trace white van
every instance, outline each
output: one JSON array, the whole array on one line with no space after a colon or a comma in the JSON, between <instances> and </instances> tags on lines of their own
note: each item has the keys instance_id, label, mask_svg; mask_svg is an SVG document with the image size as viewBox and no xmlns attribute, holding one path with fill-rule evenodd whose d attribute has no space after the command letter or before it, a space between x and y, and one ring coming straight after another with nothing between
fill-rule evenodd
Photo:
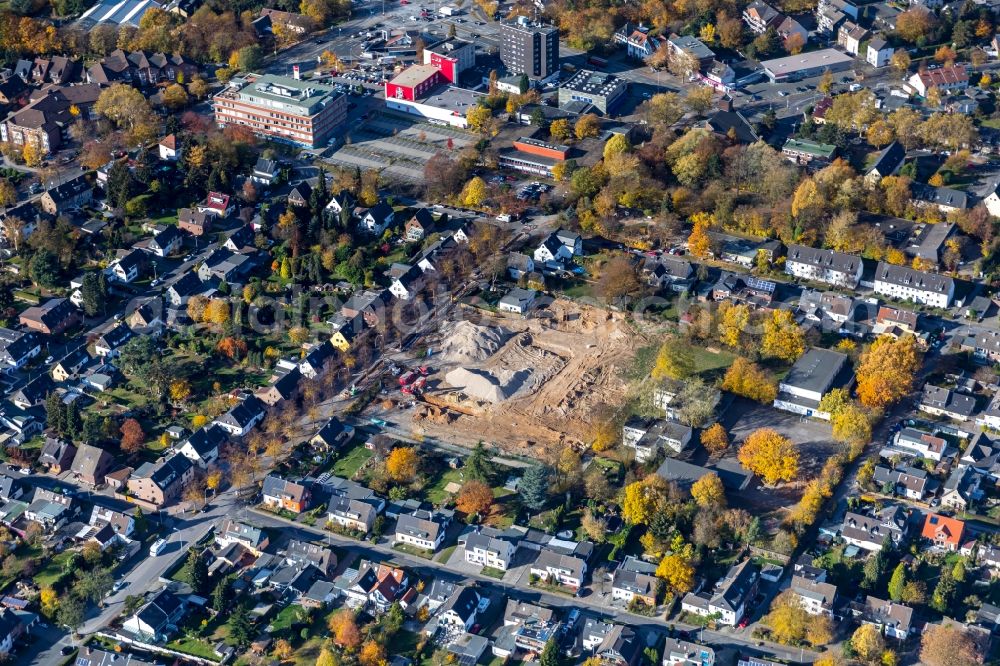
<instances>
[{"instance_id":1,"label":"white van","mask_svg":"<svg viewBox=\"0 0 1000 666\"><path fill-rule=\"evenodd\" d=\"M166 540L161 538L156 541L151 545L149 550L150 556L156 556L163 550L167 543Z\"/></svg>"}]
</instances>

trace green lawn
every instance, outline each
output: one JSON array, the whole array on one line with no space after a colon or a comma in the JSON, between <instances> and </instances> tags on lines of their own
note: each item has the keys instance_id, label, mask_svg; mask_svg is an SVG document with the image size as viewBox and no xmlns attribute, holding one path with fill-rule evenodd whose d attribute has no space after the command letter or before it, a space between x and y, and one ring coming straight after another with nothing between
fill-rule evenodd
<instances>
[{"instance_id":1,"label":"green lawn","mask_svg":"<svg viewBox=\"0 0 1000 666\"><path fill-rule=\"evenodd\" d=\"M214 661L219 661L219 657L215 652L211 645L202 640L188 637L183 637L165 644L167 648L209 660Z\"/></svg>"},{"instance_id":2,"label":"green lawn","mask_svg":"<svg viewBox=\"0 0 1000 666\"><path fill-rule=\"evenodd\" d=\"M409 544L403 543L398 543L391 546L394 550L419 557L430 560L433 560L434 556L433 552L415 547Z\"/></svg>"},{"instance_id":3,"label":"green lawn","mask_svg":"<svg viewBox=\"0 0 1000 666\"><path fill-rule=\"evenodd\" d=\"M357 472L374 454L365 447L363 442L358 442L353 447L343 451L333 465L332 472L336 476L349 479L353 477Z\"/></svg>"},{"instance_id":4,"label":"green lawn","mask_svg":"<svg viewBox=\"0 0 1000 666\"><path fill-rule=\"evenodd\" d=\"M35 574L34 578L35 584L39 587L47 587L53 585L63 577L66 565L73 557L75 551L64 551L48 559L43 567Z\"/></svg>"},{"instance_id":5,"label":"green lawn","mask_svg":"<svg viewBox=\"0 0 1000 666\"><path fill-rule=\"evenodd\" d=\"M437 506L441 504L447 500L450 495L445 489L450 483L458 483L460 486L464 481L462 471L457 469L446 468L424 490L425 500Z\"/></svg>"},{"instance_id":6,"label":"green lawn","mask_svg":"<svg viewBox=\"0 0 1000 666\"><path fill-rule=\"evenodd\" d=\"M698 374L712 373L730 366L736 357L735 355L725 350L720 350L717 354L702 347L692 346L691 349L696 370Z\"/></svg>"},{"instance_id":7,"label":"green lawn","mask_svg":"<svg viewBox=\"0 0 1000 666\"><path fill-rule=\"evenodd\" d=\"M502 579L506 572L502 570L493 568L487 566L482 569L480 573L485 576L492 577L498 579Z\"/></svg>"},{"instance_id":8,"label":"green lawn","mask_svg":"<svg viewBox=\"0 0 1000 666\"><path fill-rule=\"evenodd\" d=\"M303 623L306 618L305 609L300 606L294 605L290 605L281 610L271 623L272 633L276 634L288 631L297 623Z\"/></svg>"},{"instance_id":9,"label":"green lawn","mask_svg":"<svg viewBox=\"0 0 1000 666\"><path fill-rule=\"evenodd\" d=\"M446 563L456 549L458 545L454 545L445 548L436 556L435 560L442 563Z\"/></svg>"}]
</instances>

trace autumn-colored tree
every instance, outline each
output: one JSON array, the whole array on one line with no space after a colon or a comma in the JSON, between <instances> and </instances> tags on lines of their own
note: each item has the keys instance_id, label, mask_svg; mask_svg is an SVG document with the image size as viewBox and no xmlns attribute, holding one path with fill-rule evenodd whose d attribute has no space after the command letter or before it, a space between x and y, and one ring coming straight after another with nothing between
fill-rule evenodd
<instances>
[{"instance_id":1,"label":"autumn-colored tree","mask_svg":"<svg viewBox=\"0 0 1000 666\"><path fill-rule=\"evenodd\" d=\"M668 339L660 347L651 376L658 381L669 379L684 380L694 374L695 368L693 355L689 347L678 339Z\"/></svg>"},{"instance_id":2,"label":"autumn-colored tree","mask_svg":"<svg viewBox=\"0 0 1000 666\"><path fill-rule=\"evenodd\" d=\"M876 625L868 624L862 624L854 633L851 638L851 645L856 659L869 666L874 666L880 663L881 657L885 649L885 643L880 630Z\"/></svg>"},{"instance_id":3,"label":"autumn-colored tree","mask_svg":"<svg viewBox=\"0 0 1000 666\"><path fill-rule=\"evenodd\" d=\"M928 9L919 6L901 13L897 18L896 25L896 33L904 40L910 43L915 43L922 37L926 36L935 23L935 19Z\"/></svg>"},{"instance_id":4,"label":"autumn-colored tree","mask_svg":"<svg viewBox=\"0 0 1000 666\"><path fill-rule=\"evenodd\" d=\"M879 337L862 355L856 372L858 397L863 405L870 408L883 409L897 402L911 391L921 361L913 335L905 335L895 340L889 336Z\"/></svg>"},{"instance_id":5,"label":"autumn-colored tree","mask_svg":"<svg viewBox=\"0 0 1000 666\"><path fill-rule=\"evenodd\" d=\"M358 627L354 613L347 608L338 611L331 615L328 621L328 627L335 643L339 646L345 649L350 650L356 649L361 643L361 633Z\"/></svg>"},{"instance_id":6,"label":"autumn-colored tree","mask_svg":"<svg viewBox=\"0 0 1000 666\"><path fill-rule=\"evenodd\" d=\"M204 320L211 323L221 326L229 322L231 315L231 309L229 303L225 299L219 298L213 298L208 303L204 312Z\"/></svg>"},{"instance_id":7,"label":"autumn-colored tree","mask_svg":"<svg viewBox=\"0 0 1000 666\"><path fill-rule=\"evenodd\" d=\"M229 358L237 361L242 359L246 356L248 349L247 343L244 339L231 336L225 336L219 340L216 346L216 350L220 353Z\"/></svg>"},{"instance_id":8,"label":"autumn-colored tree","mask_svg":"<svg viewBox=\"0 0 1000 666\"><path fill-rule=\"evenodd\" d=\"M750 327L751 311L747 304L733 304L726 302L720 307L719 338L720 342L732 348L740 348Z\"/></svg>"},{"instance_id":9,"label":"autumn-colored tree","mask_svg":"<svg viewBox=\"0 0 1000 666\"><path fill-rule=\"evenodd\" d=\"M794 319L791 310L776 309L771 312L771 316L764 319L764 331L761 344L761 351L766 356L787 361L793 361L803 354L805 347L805 335Z\"/></svg>"},{"instance_id":10,"label":"autumn-colored tree","mask_svg":"<svg viewBox=\"0 0 1000 666\"><path fill-rule=\"evenodd\" d=\"M315 666L338 666L338 660L332 651L325 647L320 652L317 658Z\"/></svg>"},{"instance_id":11,"label":"autumn-colored tree","mask_svg":"<svg viewBox=\"0 0 1000 666\"><path fill-rule=\"evenodd\" d=\"M603 151L603 156L606 161L614 156L628 153L631 149L628 139L624 134L615 134L606 142Z\"/></svg>"},{"instance_id":12,"label":"autumn-colored tree","mask_svg":"<svg viewBox=\"0 0 1000 666\"><path fill-rule=\"evenodd\" d=\"M894 71L899 75L903 75L907 73L911 64L911 58L908 52L903 49L897 49L890 58L890 64Z\"/></svg>"},{"instance_id":13,"label":"autumn-colored tree","mask_svg":"<svg viewBox=\"0 0 1000 666\"><path fill-rule=\"evenodd\" d=\"M171 381L169 388L170 398L173 403L183 403L191 396L192 390L190 381L185 378L179 378Z\"/></svg>"},{"instance_id":14,"label":"autumn-colored tree","mask_svg":"<svg viewBox=\"0 0 1000 666\"><path fill-rule=\"evenodd\" d=\"M205 484L206 488L213 491L217 491L221 487L222 477L222 471L218 469L214 469L209 471L205 478Z\"/></svg>"},{"instance_id":15,"label":"autumn-colored tree","mask_svg":"<svg viewBox=\"0 0 1000 666\"><path fill-rule=\"evenodd\" d=\"M721 388L737 395L765 404L772 403L777 395L777 386L773 379L761 368L752 362L742 357L737 357L725 374Z\"/></svg>"},{"instance_id":16,"label":"autumn-colored tree","mask_svg":"<svg viewBox=\"0 0 1000 666\"><path fill-rule=\"evenodd\" d=\"M574 129L574 133L577 139L584 139L598 136L600 132L600 125L598 117L594 114L588 113L580 117L575 124Z\"/></svg>"},{"instance_id":17,"label":"autumn-colored tree","mask_svg":"<svg viewBox=\"0 0 1000 666\"><path fill-rule=\"evenodd\" d=\"M656 475L650 475L644 479L627 485L623 490L621 503L622 517L630 523L637 525L644 525L648 523L663 504L665 500L665 482Z\"/></svg>"},{"instance_id":18,"label":"autumn-colored tree","mask_svg":"<svg viewBox=\"0 0 1000 666\"><path fill-rule=\"evenodd\" d=\"M560 141L565 141L572 137L572 131L568 120L564 118L560 118L553 121L549 126L549 132L551 137Z\"/></svg>"},{"instance_id":19,"label":"autumn-colored tree","mask_svg":"<svg viewBox=\"0 0 1000 666\"><path fill-rule=\"evenodd\" d=\"M479 207L487 200L487 189L485 181L479 176L475 176L467 182L460 196L463 205L471 207Z\"/></svg>"},{"instance_id":20,"label":"autumn-colored tree","mask_svg":"<svg viewBox=\"0 0 1000 666\"><path fill-rule=\"evenodd\" d=\"M393 480L400 483L409 483L413 481L418 473L419 463L419 458L415 449L410 447L399 447L392 450L386 460L386 471Z\"/></svg>"},{"instance_id":21,"label":"autumn-colored tree","mask_svg":"<svg viewBox=\"0 0 1000 666\"><path fill-rule=\"evenodd\" d=\"M26 140L22 149L22 157L25 163L30 167L39 167L44 156L44 153L37 141L31 140Z\"/></svg>"},{"instance_id":22,"label":"autumn-colored tree","mask_svg":"<svg viewBox=\"0 0 1000 666\"><path fill-rule=\"evenodd\" d=\"M750 434L739 449L738 458L742 464L761 478L768 486L783 481L792 481L798 475L799 453L792 441L770 428L761 428Z\"/></svg>"},{"instance_id":23,"label":"autumn-colored tree","mask_svg":"<svg viewBox=\"0 0 1000 666\"><path fill-rule=\"evenodd\" d=\"M493 492L489 485L477 480L470 480L463 485L455 500L458 510L470 516L474 514L482 516L487 515L494 501Z\"/></svg>"},{"instance_id":24,"label":"autumn-colored tree","mask_svg":"<svg viewBox=\"0 0 1000 666\"><path fill-rule=\"evenodd\" d=\"M695 223L688 238L688 248L690 253L694 256L702 259L707 258L712 254L713 244L712 239L708 232L709 228L708 223Z\"/></svg>"},{"instance_id":25,"label":"autumn-colored tree","mask_svg":"<svg viewBox=\"0 0 1000 666\"><path fill-rule=\"evenodd\" d=\"M39 598L40 610L45 617L50 619L54 618L59 606L59 594L50 586L46 586L41 589Z\"/></svg>"},{"instance_id":26,"label":"autumn-colored tree","mask_svg":"<svg viewBox=\"0 0 1000 666\"><path fill-rule=\"evenodd\" d=\"M189 99L187 91L182 85L176 83L170 85L164 90L162 95L163 105L167 108L173 111L177 111L187 106Z\"/></svg>"},{"instance_id":27,"label":"autumn-colored tree","mask_svg":"<svg viewBox=\"0 0 1000 666\"><path fill-rule=\"evenodd\" d=\"M716 423L701 432L701 445L710 453L714 455L719 454L727 449L729 445L728 435L724 427L720 423Z\"/></svg>"},{"instance_id":28,"label":"autumn-colored tree","mask_svg":"<svg viewBox=\"0 0 1000 666\"><path fill-rule=\"evenodd\" d=\"M830 619L823 615L810 615L802 606L797 596L786 590L777 596L772 604L771 611L761 621L770 628L772 638L777 642L784 644L799 644L804 640L815 646L824 645L832 640L832 629Z\"/></svg>"},{"instance_id":29,"label":"autumn-colored tree","mask_svg":"<svg viewBox=\"0 0 1000 666\"><path fill-rule=\"evenodd\" d=\"M881 148L892 142L894 138L894 132L892 126L885 120L880 119L870 125L866 132L866 137L869 144L877 148Z\"/></svg>"},{"instance_id":30,"label":"autumn-colored tree","mask_svg":"<svg viewBox=\"0 0 1000 666\"><path fill-rule=\"evenodd\" d=\"M725 490L721 480L716 472L710 472L693 483L691 487L691 496L700 507L724 508L726 504Z\"/></svg>"},{"instance_id":31,"label":"autumn-colored tree","mask_svg":"<svg viewBox=\"0 0 1000 666\"><path fill-rule=\"evenodd\" d=\"M375 640L368 640L362 646L358 659L361 666L385 666L387 660L385 647Z\"/></svg>"},{"instance_id":32,"label":"autumn-colored tree","mask_svg":"<svg viewBox=\"0 0 1000 666\"><path fill-rule=\"evenodd\" d=\"M656 570L656 576L664 580L673 592L677 595L683 595L692 590L694 586L695 569L688 559L677 553L672 553L663 557Z\"/></svg>"},{"instance_id":33,"label":"autumn-colored tree","mask_svg":"<svg viewBox=\"0 0 1000 666\"><path fill-rule=\"evenodd\" d=\"M928 666L974 666L984 663L985 649L987 642L979 632L973 632L952 624L933 624L929 623L922 634L920 656L920 661Z\"/></svg>"},{"instance_id":34,"label":"autumn-colored tree","mask_svg":"<svg viewBox=\"0 0 1000 666\"><path fill-rule=\"evenodd\" d=\"M122 450L128 453L133 453L141 449L145 439L145 434L141 425L135 418L127 418L120 427L121 439L120 445Z\"/></svg>"},{"instance_id":35,"label":"autumn-colored tree","mask_svg":"<svg viewBox=\"0 0 1000 666\"><path fill-rule=\"evenodd\" d=\"M279 661L283 662L291 660L294 654L294 651L290 642L286 639L283 638L276 640L272 652L272 656Z\"/></svg>"},{"instance_id":36,"label":"autumn-colored tree","mask_svg":"<svg viewBox=\"0 0 1000 666\"><path fill-rule=\"evenodd\" d=\"M840 409L836 414L831 415L832 433L836 440L850 444L865 444L871 440L872 434L872 424L870 415L864 408L852 403Z\"/></svg>"}]
</instances>

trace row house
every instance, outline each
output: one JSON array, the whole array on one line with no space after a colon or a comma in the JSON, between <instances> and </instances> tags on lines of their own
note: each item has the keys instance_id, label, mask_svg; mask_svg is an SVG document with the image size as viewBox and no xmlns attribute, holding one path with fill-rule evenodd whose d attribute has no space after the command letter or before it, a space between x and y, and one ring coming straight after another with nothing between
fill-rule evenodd
<instances>
[{"instance_id":1,"label":"row house","mask_svg":"<svg viewBox=\"0 0 1000 666\"><path fill-rule=\"evenodd\" d=\"M303 484L291 481L274 474L270 474L264 480L262 487L262 502L265 506L275 509L282 509L298 515L308 509L311 496L309 489Z\"/></svg>"},{"instance_id":2,"label":"row house","mask_svg":"<svg viewBox=\"0 0 1000 666\"><path fill-rule=\"evenodd\" d=\"M575 590L581 588L587 571L587 563L583 558L546 547L541 549L535 561L530 565L530 573L545 582L564 586Z\"/></svg>"},{"instance_id":3,"label":"row house","mask_svg":"<svg viewBox=\"0 0 1000 666\"><path fill-rule=\"evenodd\" d=\"M503 571L507 571L512 564L517 547L509 540L496 536L492 536L478 532L469 535L466 539L464 550L465 561L471 564Z\"/></svg>"},{"instance_id":4,"label":"row house","mask_svg":"<svg viewBox=\"0 0 1000 666\"><path fill-rule=\"evenodd\" d=\"M785 273L801 279L813 280L847 288L856 288L861 279L863 268L863 263L860 257L840 252L797 245L789 245L785 265Z\"/></svg>"},{"instance_id":5,"label":"row house","mask_svg":"<svg viewBox=\"0 0 1000 666\"><path fill-rule=\"evenodd\" d=\"M954 280L947 276L919 271L909 267L893 265L886 262L879 262L876 271L874 283L874 293L900 300L908 300L933 307L946 308L951 305L955 292Z\"/></svg>"},{"instance_id":6,"label":"row house","mask_svg":"<svg viewBox=\"0 0 1000 666\"><path fill-rule=\"evenodd\" d=\"M106 85L118 82L129 83L136 86L145 86L163 82L190 82L198 72L198 66L179 54L169 55L161 53L150 53L140 50L127 53L121 49L117 49L93 65L86 72L87 83Z\"/></svg>"}]
</instances>

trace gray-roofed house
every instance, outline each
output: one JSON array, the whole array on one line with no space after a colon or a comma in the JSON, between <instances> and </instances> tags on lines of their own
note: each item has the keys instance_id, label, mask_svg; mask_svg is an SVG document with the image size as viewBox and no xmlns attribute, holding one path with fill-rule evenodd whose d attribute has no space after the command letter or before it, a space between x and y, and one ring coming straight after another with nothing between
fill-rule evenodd
<instances>
[{"instance_id":1,"label":"gray-roofed house","mask_svg":"<svg viewBox=\"0 0 1000 666\"><path fill-rule=\"evenodd\" d=\"M799 601L804 610L811 615L832 615L837 593L837 587L832 584L796 575L792 577L790 589L792 593Z\"/></svg>"},{"instance_id":2,"label":"gray-roofed house","mask_svg":"<svg viewBox=\"0 0 1000 666\"><path fill-rule=\"evenodd\" d=\"M693 433L692 428L683 424L671 420L633 417L626 421L623 427L622 441L624 446L634 449L637 461L642 462L652 459L664 449L668 449L678 454L690 443Z\"/></svg>"},{"instance_id":3,"label":"gray-roofed house","mask_svg":"<svg viewBox=\"0 0 1000 666\"><path fill-rule=\"evenodd\" d=\"M71 469L75 476L81 481L92 486L104 484L104 477L110 469L114 458L106 451L98 447L87 444L81 444L74 457Z\"/></svg>"},{"instance_id":4,"label":"gray-roofed house","mask_svg":"<svg viewBox=\"0 0 1000 666\"><path fill-rule=\"evenodd\" d=\"M269 507L276 509L283 509L296 514L302 513L308 509L311 497L309 489L303 484L285 479L275 474L269 474L263 481L261 493L262 497L262 503Z\"/></svg>"},{"instance_id":5,"label":"gray-roofed house","mask_svg":"<svg viewBox=\"0 0 1000 666\"><path fill-rule=\"evenodd\" d=\"M122 628L131 634L145 641L159 642L167 640L176 633L185 611L185 605L177 595L162 587L150 600L124 621Z\"/></svg>"},{"instance_id":6,"label":"gray-roofed house","mask_svg":"<svg viewBox=\"0 0 1000 666\"><path fill-rule=\"evenodd\" d=\"M865 181L869 184L876 184L883 178L893 175L899 170L903 163L906 152L903 146L898 141L894 141L878 154L875 161L865 174Z\"/></svg>"},{"instance_id":7,"label":"gray-roofed house","mask_svg":"<svg viewBox=\"0 0 1000 666\"><path fill-rule=\"evenodd\" d=\"M851 383L851 368L846 355L841 353L815 347L810 349L794 363L787 375L779 384L779 392L774 402L775 408L794 413L829 420L831 415L819 409L819 404L823 397L833 389L843 387Z\"/></svg>"},{"instance_id":8,"label":"gray-roofed house","mask_svg":"<svg viewBox=\"0 0 1000 666\"><path fill-rule=\"evenodd\" d=\"M259 399L252 395L246 397L239 403L235 405L227 412L213 422L234 437L243 437L259 423L263 420L266 414L265 408Z\"/></svg>"},{"instance_id":9,"label":"gray-roofed house","mask_svg":"<svg viewBox=\"0 0 1000 666\"><path fill-rule=\"evenodd\" d=\"M443 542L450 519L440 513L419 509L412 512L400 514L397 520L394 542L408 544L424 550L435 551L440 547Z\"/></svg>"},{"instance_id":10,"label":"gray-roofed house","mask_svg":"<svg viewBox=\"0 0 1000 666\"><path fill-rule=\"evenodd\" d=\"M655 575L656 566L628 555L615 570L612 577L612 600L629 604L634 601L638 601L647 606L651 607L655 606L657 593L660 586L660 581Z\"/></svg>"},{"instance_id":11,"label":"gray-roofed house","mask_svg":"<svg viewBox=\"0 0 1000 666\"><path fill-rule=\"evenodd\" d=\"M185 486L194 478L195 472L194 465L186 456L176 453L153 463L143 463L132 473L127 482L129 493L138 501L144 502L151 506L160 508L179 498Z\"/></svg>"},{"instance_id":12,"label":"gray-roofed house","mask_svg":"<svg viewBox=\"0 0 1000 666\"><path fill-rule=\"evenodd\" d=\"M44 444L38 460L40 464L45 465L50 473L58 475L63 471L70 468L75 457L77 449L72 443L59 438L47 437Z\"/></svg>"},{"instance_id":13,"label":"gray-roofed house","mask_svg":"<svg viewBox=\"0 0 1000 666\"><path fill-rule=\"evenodd\" d=\"M877 465L873 474L873 481L880 486L889 491L887 494L897 493L914 500L922 500L936 484L928 475L926 470L905 466L893 468L882 465Z\"/></svg>"},{"instance_id":14,"label":"gray-roofed house","mask_svg":"<svg viewBox=\"0 0 1000 666\"><path fill-rule=\"evenodd\" d=\"M663 666L715 666L715 651L710 647L696 643L668 637L665 644L663 654ZM769 666L762 662L758 664L746 664L745 666ZM740 666L744 666L741 662Z\"/></svg>"},{"instance_id":15,"label":"gray-roofed house","mask_svg":"<svg viewBox=\"0 0 1000 666\"><path fill-rule=\"evenodd\" d=\"M888 506L877 514L872 516L851 512L846 512L840 531L840 535L847 543L869 551L879 551L887 538L896 545L902 544L906 538L908 529L908 519L904 510L898 506Z\"/></svg>"},{"instance_id":16,"label":"gray-roofed house","mask_svg":"<svg viewBox=\"0 0 1000 666\"><path fill-rule=\"evenodd\" d=\"M713 592L689 593L682 599L682 608L686 611L705 617L717 614L719 623L730 626L736 626L742 619L749 603L756 596L759 580L759 570L752 560L748 559L732 566L724 578L718 582Z\"/></svg>"},{"instance_id":17,"label":"gray-roofed house","mask_svg":"<svg viewBox=\"0 0 1000 666\"><path fill-rule=\"evenodd\" d=\"M480 594L472 587L461 585L456 587L454 591L440 608L437 615L438 623L469 632L476 623L481 600Z\"/></svg>"},{"instance_id":18,"label":"gray-roofed house","mask_svg":"<svg viewBox=\"0 0 1000 666\"><path fill-rule=\"evenodd\" d=\"M330 576L337 567L338 560L336 554L331 548L324 545L296 539L291 539L285 547L284 554L287 561L309 564L317 569L326 577Z\"/></svg>"},{"instance_id":19,"label":"gray-roofed house","mask_svg":"<svg viewBox=\"0 0 1000 666\"><path fill-rule=\"evenodd\" d=\"M581 587L587 572L587 561L580 557L555 550L544 546L540 551L535 561L530 566L530 573L547 582L558 584L575 590Z\"/></svg>"},{"instance_id":20,"label":"gray-roofed house","mask_svg":"<svg viewBox=\"0 0 1000 666\"><path fill-rule=\"evenodd\" d=\"M913 609L905 605L871 596L868 596L862 606L855 612L859 615L863 623L875 625L880 628L885 635L901 640L906 639L913 629Z\"/></svg>"},{"instance_id":21,"label":"gray-roofed house","mask_svg":"<svg viewBox=\"0 0 1000 666\"><path fill-rule=\"evenodd\" d=\"M327 508L327 517L328 521L346 529L356 531L366 535L370 532L378 512L377 507L370 502L345 496L334 495L330 498Z\"/></svg>"},{"instance_id":22,"label":"gray-roofed house","mask_svg":"<svg viewBox=\"0 0 1000 666\"><path fill-rule=\"evenodd\" d=\"M863 270L863 264L860 257L840 252L797 245L788 245L784 272L802 279L813 280L844 287L855 288L860 281Z\"/></svg>"},{"instance_id":23,"label":"gray-roofed house","mask_svg":"<svg viewBox=\"0 0 1000 666\"><path fill-rule=\"evenodd\" d=\"M218 459L221 445L226 441L226 433L216 425L212 424L201 428L191 434L179 448L178 452L185 456L198 466L204 468Z\"/></svg>"},{"instance_id":24,"label":"gray-roofed house","mask_svg":"<svg viewBox=\"0 0 1000 666\"><path fill-rule=\"evenodd\" d=\"M516 287L511 289L508 293L501 298L497 306L499 311L523 315L528 313L531 309L538 293L533 290Z\"/></svg>"},{"instance_id":25,"label":"gray-roofed house","mask_svg":"<svg viewBox=\"0 0 1000 666\"><path fill-rule=\"evenodd\" d=\"M954 468L942 487L941 498L941 506L960 511L966 511L972 502L980 500L984 494L980 486L984 476L974 468L961 465Z\"/></svg>"},{"instance_id":26,"label":"gray-roofed house","mask_svg":"<svg viewBox=\"0 0 1000 666\"><path fill-rule=\"evenodd\" d=\"M269 539L267 533L260 528L243 522L227 518L220 525L215 534L215 542L221 546L225 547L235 543L241 544L256 556L260 556L269 545Z\"/></svg>"},{"instance_id":27,"label":"gray-roofed house","mask_svg":"<svg viewBox=\"0 0 1000 666\"><path fill-rule=\"evenodd\" d=\"M912 189L912 200L915 206L920 207L935 206L944 213L948 213L968 209L970 205L970 199L968 193L950 188L918 184L913 184Z\"/></svg>"},{"instance_id":28,"label":"gray-roofed house","mask_svg":"<svg viewBox=\"0 0 1000 666\"><path fill-rule=\"evenodd\" d=\"M955 294L955 284L952 278L941 274L922 272L906 266L893 265L886 262L879 262L876 270L874 282L874 293L900 300L907 300L935 307L946 308L950 306Z\"/></svg>"},{"instance_id":29,"label":"gray-roofed house","mask_svg":"<svg viewBox=\"0 0 1000 666\"><path fill-rule=\"evenodd\" d=\"M498 536L492 536L478 532L474 532L467 537L464 549L465 561L471 564L507 572L513 560L516 549L516 545L509 540Z\"/></svg>"},{"instance_id":30,"label":"gray-roofed house","mask_svg":"<svg viewBox=\"0 0 1000 666\"><path fill-rule=\"evenodd\" d=\"M919 410L936 416L945 416L952 419L963 421L970 419L976 409L976 399L972 396L961 393L945 388L927 384L924 388L922 397L919 406Z\"/></svg>"}]
</instances>

